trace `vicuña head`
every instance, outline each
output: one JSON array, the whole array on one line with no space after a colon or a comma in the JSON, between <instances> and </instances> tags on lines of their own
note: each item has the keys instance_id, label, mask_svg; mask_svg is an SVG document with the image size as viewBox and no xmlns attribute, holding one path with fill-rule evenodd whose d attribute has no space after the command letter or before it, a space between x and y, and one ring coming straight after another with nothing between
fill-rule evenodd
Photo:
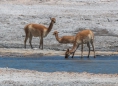
<instances>
[{"instance_id":1,"label":"vicu\u00f1a head","mask_svg":"<svg viewBox=\"0 0 118 86\"><path fill-rule=\"evenodd\" d=\"M56 35L60 32L56 31L55 31L54 30L53 35Z\"/></svg>"},{"instance_id":2,"label":"vicu\u00f1a head","mask_svg":"<svg viewBox=\"0 0 118 86\"><path fill-rule=\"evenodd\" d=\"M40 37L40 42L39 49L42 45L42 50L43 48L43 38L46 37L51 30L53 26L53 25L56 21L56 19L54 18L50 18L51 22L50 21L49 27L45 27L44 25L38 24L30 24L26 25L24 29L26 36L24 42L24 46L26 49L26 43L28 38L29 38L29 42L32 49L33 48L32 45L31 40L32 42L32 38L33 36L36 37Z\"/></svg>"},{"instance_id":3,"label":"vicu\u00f1a head","mask_svg":"<svg viewBox=\"0 0 118 86\"><path fill-rule=\"evenodd\" d=\"M65 58L68 58L72 53L72 59L73 57L75 53L75 52L79 46L80 44L81 46L81 57L83 57L83 44L87 44L88 49L89 47L88 57L89 59L90 51L90 43L92 45L94 53L94 59L95 57L94 41L94 35L92 31L90 30L85 30L81 31L76 34L75 41L73 44L73 46L71 50L67 49L67 51L65 53Z\"/></svg>"}]
</instances>

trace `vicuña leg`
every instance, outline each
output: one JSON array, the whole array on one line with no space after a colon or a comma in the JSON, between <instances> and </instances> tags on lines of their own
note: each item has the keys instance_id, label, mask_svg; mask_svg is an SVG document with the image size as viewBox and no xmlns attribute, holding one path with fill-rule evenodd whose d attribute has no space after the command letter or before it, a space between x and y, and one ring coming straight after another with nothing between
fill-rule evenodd
<instances>
[{"instance_id":1,"label":"vicu\u00f1a leg","mask_svg":"<svg viewBox=\"0 0 118 86\"><path fill-rule=\"evenodd\" d=\"M75 53L75 51L74 51L71 58L73 58Z\"/></svg>"},{"instance_id":2,"label":"vicu\u00f1a leg","mask_svg":"<svg viewBox=\"0 0 118 86\"><path fill-rule=\"evenodd\" d=\"M28 38L27 34L24 41L24 48L26 48L26 43Z\"/></svg>"},{"instance_id":3,"label":"vicu\u00f1a leg","mask_svg":"<svg viewBox=\"0 0 118 86\"><path fill-rule=\"evenodd\" d=\"M83 56L83 42L81 45L81 59Z\"/></svg>"},{"instance_id":4,"label":"vicu\u00f1a leg","mask_svg":"<svg viewBox=\"0 0 118 86\"><path fill-rule=\"evenodd\" d=\"M26 43L28 39L29 35L28 29L25 29L25 36L26 34L24 42L24 48L26 48Z\"/></svg>"},{"instance_id":5,"label":"vicu\u00f1a leg","mask_svg":"<svg viewBox=\"0 0 118 86\"><path fill-rule=\"evenodd\" d=\"M42 51L43 49L43 39L42 37L41 43L42 47Z\"/></svg>"},{"instance_id":6,"label":"vicu\u00f1a leg","mask_svg":"<svg viewBox=\"0 0 118 86\"><path fill-rule=\"evenodd\" d=\"M71 58L73 58L75 53L79 46L79 44L76 49L73 53Z\"/></svg>"},{"instance_id":7,"label":"vicu\u00f1a leg","mask_svg":"<svg viewBox=\"0 0 118 86\"><path fill-rule=\"evenodd\" d=\"M41 39L42 41L41 37L40 39L39 50L41 46Z\"/></svg>"},{"instance_id":8,"label":"vicu\u00f1a leg","mask_svg":"<svg viewBox=\"0 0 118 86\"><path fill-rule=\"evenodd\" d=\"M90 51L90 43L88 41L87 46L89 48L88 57L89 59Z\"/></svg>"},{"instance_id":9,"label":"vicu\u00f1a leg","mask_svg":"<svg viewBox=\"0 0 118 86\"><path fill-rule=\"evenodd\" d=\"M29 43L31 47L31 49L33 49L32 45L31 41L32 43L32 35L30 33L29 42Z\"/></svg>"},{"instance_id":10,"label":"vicu\u00f1a leg","mask_svg":"<svg viewBox=\"0 0 118 86\"><path fill-rule=\"evenodd\" d=\"M39 49L40 48L42 47L42 51L43 49L43 38L41 36L40 41Z\"/></svg>"},{"instance_id":11,"label":"vicu\u00f1a leg","mask_svg":"<svg viewBox=\"0 0 118 86\"><path fill-rule=\"evenodd\" d=\"M92 39L91 44L93 49L94 55L94 59L96 57L95 52L94 43Z\"/></svg>"}]
</instances>

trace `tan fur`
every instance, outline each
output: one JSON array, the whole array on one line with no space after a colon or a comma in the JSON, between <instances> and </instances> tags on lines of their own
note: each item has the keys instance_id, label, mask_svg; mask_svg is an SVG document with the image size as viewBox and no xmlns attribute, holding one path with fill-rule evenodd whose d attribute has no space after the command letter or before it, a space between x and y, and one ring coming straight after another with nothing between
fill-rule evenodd
<instances>
[{"instance_id":1,"label":"tan fur","mask_svg":"<svg viewBox=\"0 0 118 86\"><path fill-rule=\"evenodd\" d=\"M60 43L65 43L63 44L70 43L74 43L75 37L76 36L63 36L59 38L58 35L59 32L56 31L52 34L55 35L56 40Z\"/></svg>"},{"instance_id":2,"label":"tan fur","mask_svg":"<svg viewBox=\"0 0 118 86\"><path fill-rule=\"evenodd\" d=\"M24 46L26 49L26 43L28 38L29 38L29 42L32 49L33 48L31 43L33 35L35 37L40 37L40 44L39 49L41 45L43 50L43 38L46 37L51 30L53 26L53 25L56 21L56 19L54 18L50 18L51 20L51 22L48 28L40 24L29 24L24 27L24 29L26 36L24 42Z\"/></svg>"},{"instance_id":3,"label":"tan fur","mask_svg":"<svg viewBox=\"0 0 118 86\"><path fill-rule=\"evenodd\" d=\"M83 57L83 44L87 44L87 45L89 49L88 58L90 54L90 43L92 45L94 53L94 58L95 56L94 43L94 35L92 31L90 30L84 30L82 31L81 31L76 34L75 41L73 44L73 46L71 50L67 49L67 50L65 54L65 58L69 58L67 57L71 54L73 54L72 57L73 58L75 52L79 46L80 45L82 46L81 49L81 53L82 51L81 56L82 57Z\"/></svg>"},{"instance_id":4,"label":"tan fur","mask_svg":"<svg viewBox=\"0 0 118 86\"><path fill-rule=\"evenodd\" d=\"M32 36L36 37L40 37L41 35L41 31L43 31L43 37L46 37L48 35L46 33L48 29L46 27L39 24L30 24L28 25L29 31L32 35Z\"/></svg>"}]
</instances>

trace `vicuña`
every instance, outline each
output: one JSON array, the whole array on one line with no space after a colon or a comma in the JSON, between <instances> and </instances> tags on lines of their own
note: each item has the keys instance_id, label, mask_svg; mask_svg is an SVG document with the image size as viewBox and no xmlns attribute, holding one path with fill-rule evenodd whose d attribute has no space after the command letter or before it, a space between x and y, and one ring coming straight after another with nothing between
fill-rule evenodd
<instances>
[{"instance_id":1,"label":"vicu\u00f1a","mask_svg":"<svg viewBox=\"0 0 118 86\"><path fill-rule=\"evenodd\" d=\"M80 44L81 46L81 57L83 57L83 44L87 44L88 48L89 48L88 57L89 59L90 51L90 45L91 43L94 53L94 59L95 57L94 41L94 35L92 31L90 30L85 30L78 32L75 37L75 42L74 40L73 46L71 50L67 49L67 51L65 53L65 58L68 58L72 53L72 59L74 56L75 52L79 46Z\"/></svg>"},{"instance_id":2,"label":"vicu\u00f1a","mask_svg":"<svg viewBox=\"0 0 118 86\"><path fill-rule=\"evenodd\" d=\"M69 43L74 43L75 37L76 36L65 36L59 37L58 34L59 32L58 31L54 31L53 35L55 35L56 40L60 43L66 44Z\"/></svg>"},{"instance_id":3,"label":"vicu\u00f1a","mask_svg":"<svg viewBox=\"0 0 118 86\"><path fill-rule=\"evenodd\" d=\"M50 18L51 20L50 24L48 28L43 25L39 24L30 24L26 25L24 29L26 36L24 42L24 48L26 48L26 43L28 38L29 38L29 42L32 49L33 48L32 46L32 42L31 44L32 41L32 37L34 36L35 37L40 37L40 42L39 49L42 45L42 50L43 48L43 38L46 37L51 30L53 26L53 25L56 21L56 19L54 18Z\"/></svg>"}]
</instances>

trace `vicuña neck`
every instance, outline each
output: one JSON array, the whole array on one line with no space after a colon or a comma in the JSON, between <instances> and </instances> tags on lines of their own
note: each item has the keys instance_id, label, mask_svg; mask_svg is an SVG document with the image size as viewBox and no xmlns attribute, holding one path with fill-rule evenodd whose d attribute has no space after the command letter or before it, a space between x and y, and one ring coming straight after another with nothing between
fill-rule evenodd
<instances>
[{"instance_id":1,"label":"vicu\u00f1a neck","mask_svg":"<svg viewBox=\"0 0 118 86\"><path fill-rule=\"evenodd\" d=\"M47 32L48 34L51 30L53 26L53 23L52 20L48 28Z\"/></svg>"},{"instance_id":2,"label":"vicu\u00f1a neck","mask_svg":"<svg viewBox=\"0 0 118 86\"><path fill-rule=\"evenodd\" d=\"M71 48L70 53L76 52L74 51L76 50L78 46L76 42L73 44L72 50Z\"/></svg>"},{"instance_id":3,"label":"vicu\u00f1a neck","mask_svg":"<svg viewBox=\"0 0 118 86\"><path fill-rule=\"evenodd\" d=\"M57 41L60 42L58 35L58 33L56 33L55 36Z\"/></svg>"}]
</instances>

